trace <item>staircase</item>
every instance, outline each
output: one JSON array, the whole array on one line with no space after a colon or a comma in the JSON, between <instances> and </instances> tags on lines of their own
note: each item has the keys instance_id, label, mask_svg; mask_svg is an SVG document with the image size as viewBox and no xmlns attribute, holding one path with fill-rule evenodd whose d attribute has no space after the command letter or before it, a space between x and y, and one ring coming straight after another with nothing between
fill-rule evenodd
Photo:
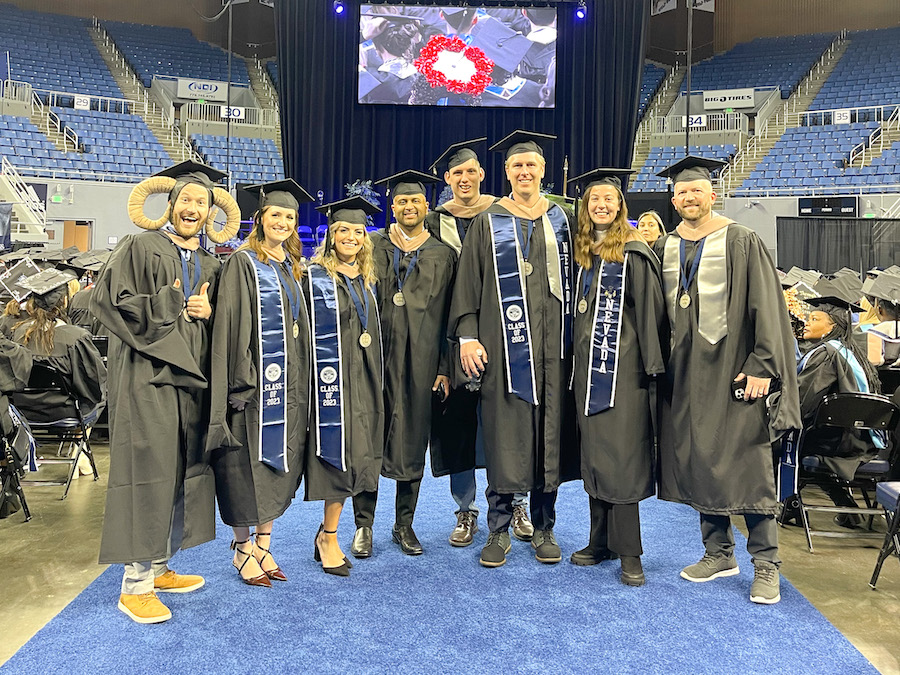
<instances>
[{"instance_id":1,"label":"staircase","mask_svg":"<svg viewBox=\"0 0 900 675\"><path fill-rule=\"evenodd\" d=\"M799 126L800 113L807 111L826 80L833 71L849 45L849 41L843 33L833 43L785 102L781 111L768 119L746 143L720 175L720 190L728 197L742 185L763 158L767 155L784 133L788 126Z\"/></svg>"},{"instance_id":2,"label":"staircase","mask_svg":"<svg viewBox=\"0 0 900 675\"><path fill-rule=\"evenodd\" d=\"M849 166L859 168L871 165L874 159L881 157L884 151L890 148L893 143L900 141L900 108L898 106L888 120L883 122L879 129L869 139L851 152Z\"/></svg>"},{"instance_id":3,"label":"staircase","mask_svg":"<svg viewBox=\"0 0 900 675\"><path fill-rule=\"evenodd\" d=\"M665 79L649 105L639 126L635 139L631 169L638 173L647 161L651 148L651 140L658 117L665 117L677 98L686 71L683 67L675 66Z\"/></svg>"},{"instance_id":4,"label":"staircase","mask_svg":"<svg viewBox=\"0 0 900 675\"><path fill-rule=\"evenodd\" d=\"M126 99L144 104L135 106L131 113L140 115L168 154L172 164L190 159L202 161L183 137L180 131L173 124L166 120L161 109L150 98L149 93L125 59L123 55L95 19L94 25L89 29L90 36Z\"/></svg>"},{"instance_id":5,"label":"staircase","mask_svg":"<svg viewBox=\"0 0 900 675\"><path fill-rule=\"evenodd\" d=\"M48 238L45 230L46 220L46 212L44 204L38 197L33 188L28 185L4 156L0 160L0 201L13 204L10 226L10 230L13 240L33 243L47 242Z\"/></svg>"},{"instance_id":6,"label":"staircase","mask_svg":"<svg viewBox=\"0 0 900 675\"><path fill-rule=\"evenodd\" d=\"M63 153L78 151L73 142L67 138L64 132L60 129L58 118L51 120L51 113L47 107L39 107L32 105L30 116L31 121L54 145L56 149Z\"/></svg>"},{"instance_id":7,"label":"staircase","mask_svg":"<svg viewBox=\"0 0 900 675\"><path fill-rule=\"evenodd\" d=\"M279 111L279 103L276 89L272 85L271 79L266 69L267 60L261 60L251 57L246 59L251 88L261 108ZM282 153L282 144L280 119L276 124L276 145Z\"/></svg>"}]
</instances>

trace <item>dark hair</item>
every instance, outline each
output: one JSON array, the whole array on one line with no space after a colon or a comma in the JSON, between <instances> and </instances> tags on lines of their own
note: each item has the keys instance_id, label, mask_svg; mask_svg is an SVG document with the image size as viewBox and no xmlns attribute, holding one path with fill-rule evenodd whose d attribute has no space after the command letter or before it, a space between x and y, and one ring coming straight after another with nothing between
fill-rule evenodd
<instances>
[{"instance_id":1,"label":"dark hair","mask_svg":"<svg viewBox=\"0 0 900 675\"><path fill-rule=\"evenodd\" d=\"M417 40L421 37L417 27L411 23L396 24L391 22L380 34L373 37L372 42L379 51L384 51L392 55L405 58L409 61L413 56L412 49Z\"/></svg>"},{"instance_id":2,"label":"dark hair","mask_svg":"<svg viewBox=\"0 0 900 675\"><path fill-rule=\"evenodd\" d=\"M464 27L470 27L477 12L477 9L463 9L456 12L441 13L444 19L454 30L459 31ZM455 20L453 20L452 15L455 15Z\"/></svg>"},{"instance_id":3,"label":"dark hair","mask_svg":"<svg viewBox=\"0 0 900 675\"><path fill-rule=\"evenodd\" d=\"M539 26L551 26L556 19L557 15L557 10L552 8L531 8L524 10L526 15L531 22Z\"/></svg>"}]
</instances>

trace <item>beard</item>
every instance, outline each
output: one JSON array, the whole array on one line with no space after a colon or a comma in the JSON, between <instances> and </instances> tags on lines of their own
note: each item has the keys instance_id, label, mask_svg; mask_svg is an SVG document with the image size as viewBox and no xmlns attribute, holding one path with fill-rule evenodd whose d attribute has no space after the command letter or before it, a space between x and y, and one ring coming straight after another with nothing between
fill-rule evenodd
<instances>
[{"instance_id":1,"label":"beard","mask_svg":"<svg viewBox=\"0 0 900 675\"><path fill-rule=\"evenodd\" d=\"M204 220L199 220L195 223L189 223L182 221L180 217L174 217L172 220L173 227L178 235L185 239L189 239L198 235L204 226Z\"/></svg>"}]
</instances>

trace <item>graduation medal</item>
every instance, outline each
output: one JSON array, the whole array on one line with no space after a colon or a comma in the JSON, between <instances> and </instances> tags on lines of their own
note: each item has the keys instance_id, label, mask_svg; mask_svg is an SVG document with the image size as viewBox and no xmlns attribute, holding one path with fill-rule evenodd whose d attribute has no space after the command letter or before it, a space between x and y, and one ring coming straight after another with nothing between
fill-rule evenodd
<instances>
[{"instance_id":1,"label":"graduation medal","mask_svg":"<svg viewBox=\"0 0 900 675\"><path fill-rule=\"evenodd\" d=\"M679 299L679 306L684 309L688 308L691 303L691 298L687 293L683 293Z\"/></svg>"},{"instance_id":2,"label":"graduation medal","mask_svg":"<svg viewBox=\"0 0 900 675\"><path fill-rule=\"evenodd\" d=\"M587 298L582 298L579 302L577 307L579 312L583 314L587 311L588 307L588 303L586 299Z\"/></svg>"},{"instance_id":3,"label":"graduation medal","mask_svg":"<svg viewBox=\"0 0 900 675\"><path fill-rule=\"evenodd\" d=\"M401 290L394 294L392 299L394 304L398 307L402 307L405 306L406 302L404 295Z\"/></svg>"},{"instance_id":4,"label":"graduation medal","mask_svg":"<svg viewBox=\"0 0 900 675\"><path fill-rule=\"evenodd\" d=\"M372 338L371 334L367 332L363 332L359 338L359 343L362 348L368 348L372 342Z\"/></svg>"},{"instance_id":5,"label":"graduation medal","mask_svg":"<svg viewBox=\"0 0 900 675\"><path fill-rule=\"evenodd\" d=\"M529 276L533 273L534 269L533 265L529 262L529 261L525 260L523 265L524 275Z\"/></svg>"},{"instance_id":6,"label":"graduation medal","mask_svg":"<svg viewBox=\"0 0 900 675\"><path fill-rule=\"evenodd\" d=\"M299 336L299 327L298 323L295 321L293 322L292 331L293 337L296 338Z\"/></svg>"}]
</instances>

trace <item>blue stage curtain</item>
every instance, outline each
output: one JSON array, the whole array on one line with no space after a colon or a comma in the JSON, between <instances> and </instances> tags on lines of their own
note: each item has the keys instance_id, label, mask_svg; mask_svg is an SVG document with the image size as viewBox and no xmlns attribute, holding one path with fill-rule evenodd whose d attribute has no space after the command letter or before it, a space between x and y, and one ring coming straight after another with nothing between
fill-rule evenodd
<instances>
[{"instance_id":1,"label":"blue stage curtain","mask_svg":"<svg viewBox=\"0 0 900 675\"><path fill-rule=\"evenodd\" d=\"M344 197L344 184L357 179L376 180L407 168L425 170L450 143L486 135L491 144L518 128L558 135L558 140L548 151L545 184L552 183L557 194L562 190L564 157L569 156L569 177L599 166L630 167L637 114L649 0L592 0L586 20L576 22L573 4L559 5L556 109L516 109L366 105L357 104L358 22L360 0L345 1L346 11L341 17L334 14L331 2L323 0L281 0L275 5L280 105L285 171L313 194L322 189L326 202ZM481 157L488 176L482 191L499 195L508 192L500 156ZM309 210L300 219L318 218Z\"/></svg>"}]
</instances>

